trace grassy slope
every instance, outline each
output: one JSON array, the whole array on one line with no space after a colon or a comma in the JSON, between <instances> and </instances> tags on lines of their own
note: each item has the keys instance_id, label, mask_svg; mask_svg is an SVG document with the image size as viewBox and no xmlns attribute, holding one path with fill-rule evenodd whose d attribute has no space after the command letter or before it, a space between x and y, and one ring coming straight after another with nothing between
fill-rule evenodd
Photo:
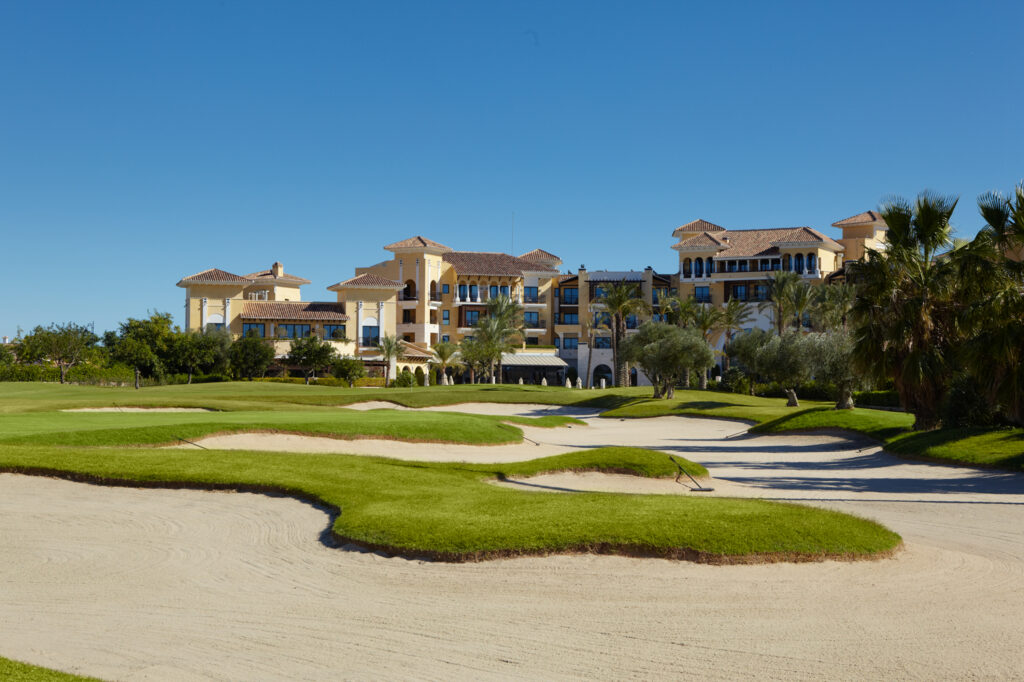
<instances>
[{"instance_id":1,"label":"grassy slope","mask_svg":"<svg viewBox=\"0 0 1024 682\"><path fill-rule=\"evenodd\" d=\"M0 449L0 471L73 472L85 480L149 483L180 482L190 486L282 491L341 510L332 527L337 537L404 555L456 560L515 554L592 550L715 561L814 558L885 553L899 544L899 536L872 522L810 507L740 499L602 494L554 495L528 493L488 485L484 480L506 475L526 475L561 469L627 469L639 475L672 475L676 472L663 454L631 448L603 448L516 464L441 464L341 455L91 448L87 449L46 446L19 446Z\"/></svg>"},{"instance_id":2,"label":"grassy slope","mask_svg":"<svg viewBox=\"0 0 1024 682\"><path fill-rule=\"evenodd\" d=\"M0 657L0 680L7 682L98 682L97 678L85 677L57 671L23 663Z\"/></svg>"}]
</instances>

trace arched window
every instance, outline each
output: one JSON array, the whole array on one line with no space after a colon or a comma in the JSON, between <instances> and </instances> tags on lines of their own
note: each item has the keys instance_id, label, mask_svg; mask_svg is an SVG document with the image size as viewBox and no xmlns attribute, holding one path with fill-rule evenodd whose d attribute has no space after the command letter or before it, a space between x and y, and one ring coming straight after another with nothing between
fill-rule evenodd
<instances>
[{"instance_id":1,"label":"arched window","mask_svg":"<svg viewBox=\"0 0 1024 682\"><path fill-rule=\"evenodd\" d=\"M436 281L430 281L430 299L434 301L440 300L438 292L438 286Z\"/></svg>"},{"instance_id":2,"label":"arched window","mask_svg":"<svg viewBox=\"0 0 1024 682\"><path fill-rule=\"evenodd\" d=\"M414 300L417 298L416 293L416 285L414 280L411 279L406 281L403 296L405 300Z\"/></svg>"},{"instance_id":3,"label":"arched window","mask_svg":"<svg viewBox=\"0 0 1024 682\"><path fill-rule=\"evenodd\" d=\"M686 277L690 277L692 272L691 265L692 267L691 258L686 258L683 262L683 275Z\"/></svg>"},{"instance_id":4,"label":"arched window","mask_svg":"<svg viewBox=\"0 0 1024 682\"><path fill-rule=\"evenodd\" d=\"M694 271L696 277L703 277L704 266L704 262L702 258L697 258L694 265Z\"/></svg>"},{"instance_id":5,"label":"arched window","mask_svg":"<svg viewBox=\"0 0 1024 682\"><path fill-rule=\"evenodd\" d=\"M715 273L715 268L714 264L713 259L709 257L706 261L706 270L708 275Z\"/></svg>"},{"instance_id":6,"label":"arched window","mask_svg":"<svg viewBox=\"0 0 1024 682\"><path fill-rule=\"evenodd\" d=\"M608 387L614 385L612 370L608 365L600 364L593 369L593 379L592 386L596 387L600 387L601 379L604 378Z\"/></svg>"},{"instance_id":7,"label":"arched window","mask_svg":"<svg viewBox=\"0 0 1024 682\"><path fill-rule=\"evenodd\" d=\"M798 273L804 273L804 261L803 254L797 253L794 258L794 270Z\"/></svg>"},{"instance_id":8,"label":"arched window","mask_svg":"<svg viewBox=\"0 0 1024 682\"><path fill-rule=\"evenodd\" d=\"M630 369L630 386L634 387L638 385L638 372L635 367Z\"/></svg>"},{"instance_id":9,"label":"arched window","mask_svg":"<svg viewBox=\"0 0 1024 682\"><path fill-rule=\"evenodd\" d=\"M816 263L816 258L815 254L811 253L807 255L807 270L810 272L814 272L817 270Z\"/></svg>"}]
</instances>

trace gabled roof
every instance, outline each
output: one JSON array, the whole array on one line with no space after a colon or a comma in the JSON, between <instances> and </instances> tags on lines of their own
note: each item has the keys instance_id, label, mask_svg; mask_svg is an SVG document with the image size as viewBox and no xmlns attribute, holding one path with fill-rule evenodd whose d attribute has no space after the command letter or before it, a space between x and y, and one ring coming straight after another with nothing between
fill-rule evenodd
<instances>
[{"instance_id":1,"label":"gabled roof","mask_svg":"<svg viewBox=\"0 0 1024 682\"><path fill-rule=\"evenodd\" d=\"M594 271L588 271L588 281L595 282L639 282L643 281L643 272L639 271L618 271L596 270Z\"/></svg>"},{"instance_id":2,"label":"gabled roof","mask_svg":"<svg viewBox=\"0 0 1024 682\"><path fill-rule=\"evenodd\" d=\"M400 344L403 348L403 352L405 359L414 360L429 360L433 359L433 353L430 351L416 344L404 340L400 340Z\"/></svg>"},{"instance_id":3,"label":"gabled roof","mask_svg":"<svg viewBox=\"0 0 1024 682\"><path fill-rule=\"evenodd\" d=\"M809 227L782 228L739 230L728 230L715 235L705 234L679 242L673 248L680 251L714 252L724 258L766 257L780 254L779 248L794 245L818 246L834 251L840 251L844 248L836 241Z\"/></svg>"},{"instance_id":4,"label":"gabled roof","mask_svg":"<svg viewBox=\"0 0 1024 682\"><path fill-rule=\"evenodd\" d=\"M677 238L682 234L686 233L705 232L715 232L724 231L726 228L702 219L697 219L675 229L672 236Z\"/></svg>"},{"instance_id":5,"label":"gabled roof","mask_svg":"<svg viewBox=\"0 0 1024 682\"><path fill-rule=\"evenodd\" d=\"M365 273L327 287L328 290L336 291L345 288L384 289L400 289L405 286L399 282L382 277L378 275Z\"/></svg>"},{"instance_id":6,"label":"gabled roof","mask_svg":"<svg viewBox=\"0 0 1024 682\"><path fill-rule=\"evenodd\" d=\"M344 304L332 302L295 302L273 301L245 301L240 316L244 320L277 320L290 321L294 320L309 321L348 321L348 317L344 312Z\"/></svg>"},{"instance_id":7,"label":"gabled roof","mask_svg":"<svg viewBox=\"0 0 1024 682\"><path fill-rule=\"evenodd\" d=\"M268 282L295 284L301 285L310 284L310 280L297 276L286 273L282 273L280 277L275 276L272 269L268 269L248 274L244 277L256 281L257 283Z\"/></svg>"},{"instance_id":8,"label":"gabled roof","mask_svg":"<svg viewBox=\"0 0 1024 682\"><path fill-rule=\"evenodd\" d=\"M866 211L842 220L832 223L832 227L842 227L881 222L884 224L884 220L878 212L874 211Z\"/></svg>"},{"instance_id":9,"label":"gabled roof","mask_svg":"<svg viewBox=\"0 0 1024 682\"><path fill-rule=\"evenodd\" d=\"M217 268L211 268L181 279L176 285L180 287L186 287L191 284L237 285L243 285L250 284L251 280L245 277L239 276Z\"/></svg>"},{"instance_id":10,"label":"gabled roof","mask_svg":"<svg viewBox=\"0 0 1024 682\"><path fill-rule=\"evenodd\" d=\"M541 249L535 249L519 256L519 259L537 263L548 266L556 266L562 263L561 259L557 256Z\"/></svg>"},{"instance_id":11,"label":"gabled roof","mask_svg":"<svg viewBox=\"0 0 1024 682\"><path fill-rule=\"evenodd\" d=\"M385 246L384 250L409 249L431 249L446 252L451 251L451 248L447 246L418 235Z\"/></svg>"},{"instance_id":12,"label":"gabled roof","mask_svg":"<svg viewBox=\"0 0 1024 682\"><path fill-rule=\"evenodd\" d=\"M542 267L540 263L515 257L504 253L455 251L451 251L443 254L443 260L452 265L458 275L487 275L521 277L524 271L553 270L552 268Z\"/></svg>"}]
</instances>

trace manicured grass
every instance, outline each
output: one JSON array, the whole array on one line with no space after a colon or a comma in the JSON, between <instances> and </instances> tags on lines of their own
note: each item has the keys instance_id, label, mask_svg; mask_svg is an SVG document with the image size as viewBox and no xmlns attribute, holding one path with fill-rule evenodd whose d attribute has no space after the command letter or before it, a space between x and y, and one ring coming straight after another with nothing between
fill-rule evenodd
<instances>
[{"instance_id":1,"label":"manicured grass","mask_svg":"<svg viewBox=\"0 0 1024 682\"><path fill-rule=\"evenodd\" d=\"M15 446L0 448L0 471L59 474L78 480L283 492L340 510L331 529L337 538L407 556L459 560L572 551L592 551L681 558L717 562L863 557L884 554L899 546L899 536L875 523L843 514L805 506L744 499L602 494L551 495L500 488L486 483L487 479L565 469L629 471L638 475L674 475L675 469L664 454L632 448L603 448L514 464L428 463L343 455L258 453L226 451L155 450L146 448L77 448L46 446ZM703 469L690 465L698 475Z\"/></svg>"},{"instance_id":2,"label":"manicured grass","mask_svg":"<svg viewBox=\"0 0 1024 682\"><path fill-rule=\"evenodd\" d=\"M0 657L0 680L7 682L100 682L97 678L87 677L71 674L27 664Z\"/></svg>"},{"instance_id":3,"label":"manicured grass","mask_svg":"<svg viewBox=\"0 0 1024 682\"><path fill-rule=\"evenodd\" d=\"M0 443L84 446L163 444L196 439L215 433L258 431L297 432L343 438L364 437L412 441L431 441L476 444L508 443L522 441L522 431L506 422L542 427L556 427L581 421L553 414L538 418L477 415L442 412L424 412L384 410L357 411L326 408L317 408L306 411L255 411L188 413L75 413L71 412L0 414Z\"/></svg>"}]
</instances>

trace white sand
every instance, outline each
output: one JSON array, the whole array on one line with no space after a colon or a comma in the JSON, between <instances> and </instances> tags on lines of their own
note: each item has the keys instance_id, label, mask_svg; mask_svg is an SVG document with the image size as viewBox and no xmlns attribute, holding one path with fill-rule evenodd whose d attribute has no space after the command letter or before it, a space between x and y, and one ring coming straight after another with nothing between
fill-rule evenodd
<instances>
[{"instance_id":1,"label":"white sand","mask_svg":"<svg viewBox=\"0 0 1024 682\"><path fill-rule=\"evenodd\" d=\"M819 435L725 438L743 428L728 422L670 417L639 421L587 420L592 426L549 430L544 445L591 446L601 439L674 451L709 466L716 491L777 499L810 499L816 504L875 518L901 533L908 547L894 559L871 562L714 567L680 562L589 556L558 556L457 565L425 563L328 548L317 540L329 521L325 513L294 500L243 494L105 488L42 478L0 474L0 655L112 679L229 679L662 677L814 679L1007 679L1024 677L1024 476L903 462L847 439ZM602 485L676 486L672 482L559 473L526 481L576 489Z\"/></svg>"},{"instance_id":2,"label":"white sand","mask_svg":"<svg viewBox=\"0 0 1024 682\"><path fill-rule=\"evenodd\" d=\"M168 407L85 407L81 408L70 408L61 411L66 412L107 412L130 413L150 413L165 412L169 413L186 412L207 412L214 411L206 408Z\"/></svg>"}]
</instances>

